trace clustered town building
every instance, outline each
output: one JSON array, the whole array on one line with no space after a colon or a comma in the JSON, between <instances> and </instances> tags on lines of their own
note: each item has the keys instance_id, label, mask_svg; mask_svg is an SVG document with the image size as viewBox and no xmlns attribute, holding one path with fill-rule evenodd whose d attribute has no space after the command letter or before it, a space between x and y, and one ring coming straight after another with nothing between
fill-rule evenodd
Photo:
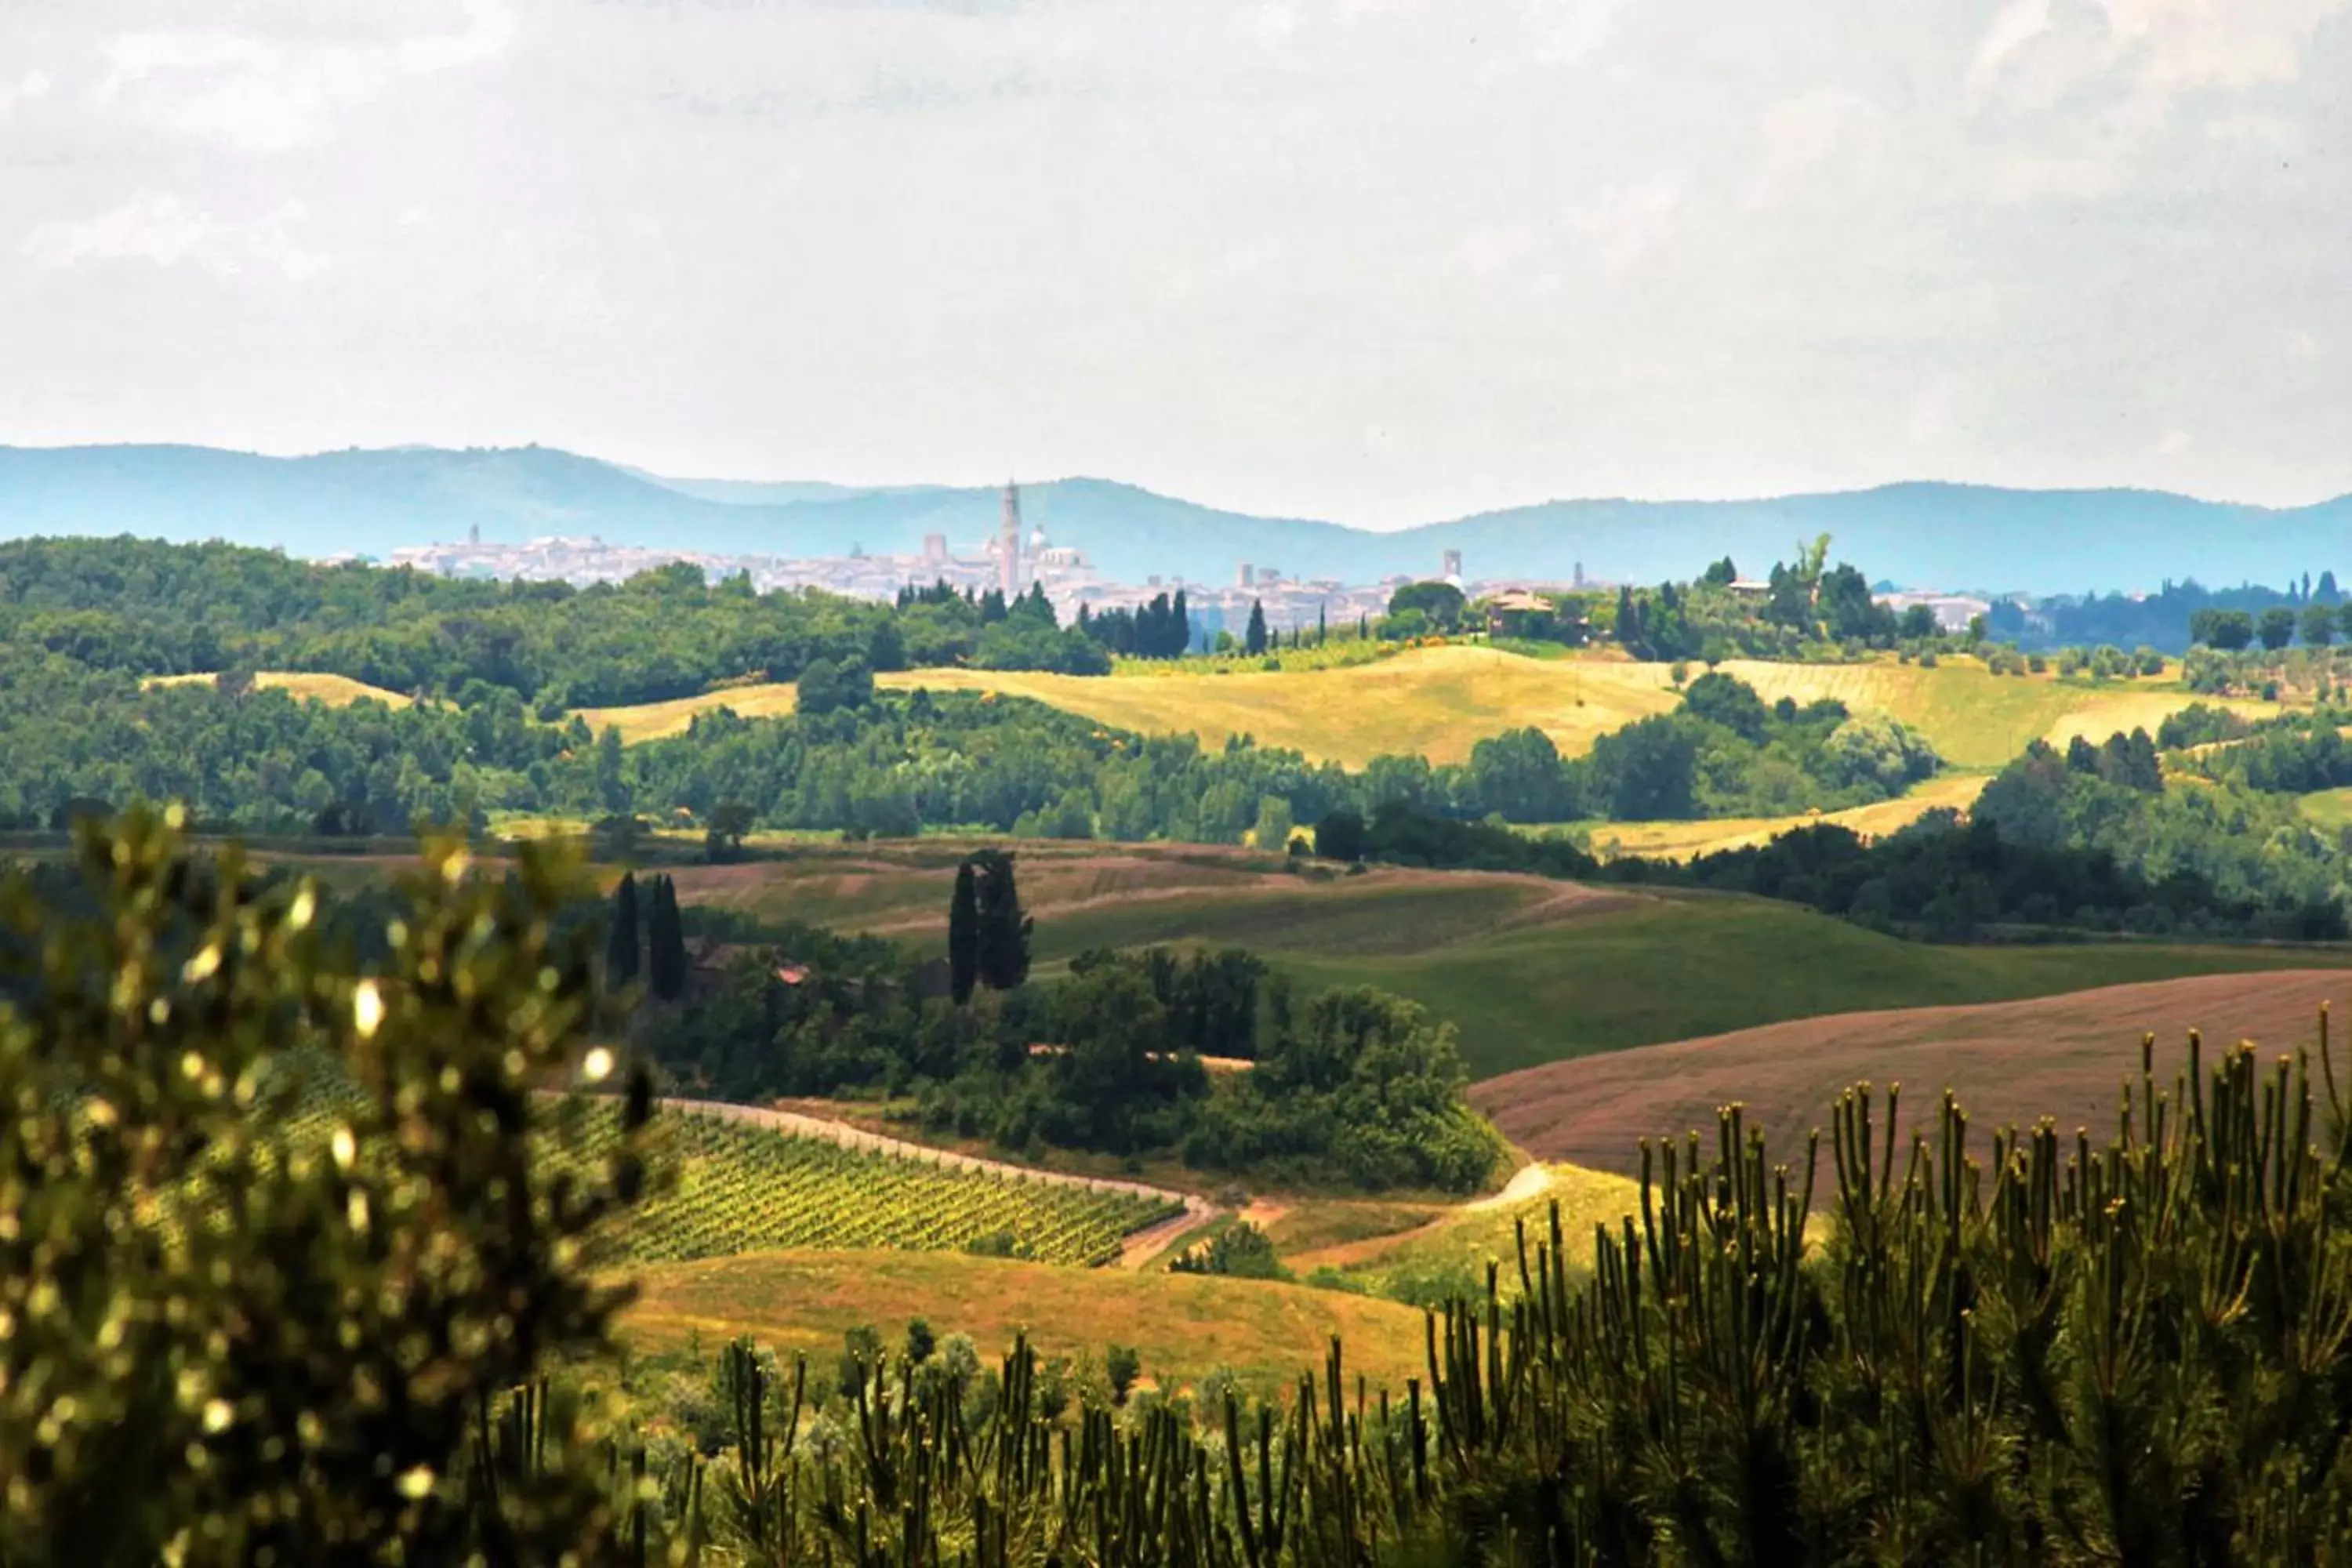
<instances>
[{"instance_id":1,"label":"clustered town building","mask_svg":"<svg viewBox=\"0 0 2352 1568\"><path fill-rule=\"evenodd\" d=\"M926 535L920 552L815 557L698 552L656 546L616 544L593 536L547 536L518 544L482 541L477 529L466 542L403 547L391 552L390 563L443 574L498 579L563 580L578 584L619 581L680 561L699 567L713 581L744 573L760 591L813 589L881 600L940 582L977 595L995 588L1010 598L1039 585L1066 625L1085 606L1092 614L1144 605L1182 588L1198 635L1212 639L1222 629L1240 634L1255 604L1273 631L1345 626L1383 614L1393 591L1414 578L1400 575L1362 583L1295 576L1274 563L1238 563L1230 582L1214 583L1154 575L1139 584L1104 578L1077 547L1051 541L1044 525L1024 526L1017 487L1006 485L999 529L987 538L956 548L942 532ZM1444 550L1434 576L1461 587L1473 598L1536 608L1544 595L1616 586L1587 576L1580 563L1566 583L1528 578L1467 580L1460 550ZM1899 610L1913 603L1927 603L1945 628L1958 631L1987 608L1986 600L1954 595L1894 593L1879 595ZM1740 583L1733 587L1763 592L1766 584Z\"/></svg>"}]
</instances>

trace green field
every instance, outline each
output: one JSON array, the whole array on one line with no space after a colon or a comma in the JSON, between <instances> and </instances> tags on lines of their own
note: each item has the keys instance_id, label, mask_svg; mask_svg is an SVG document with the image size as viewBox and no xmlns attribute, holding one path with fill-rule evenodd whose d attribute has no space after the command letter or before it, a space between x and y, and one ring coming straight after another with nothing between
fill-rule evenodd
<instances>
[{"instance_id":1,"label":"green field","mask_svg":"<svg viewBox=\"0 0 2352 1568\"><path fill-rule=\"evenodd\" d=\"M1498 1267L1503 1294L1517 1294L1518 1228L1524 1226L1531 1265L1537 1246L1549 1244L1551 1208L1559 1206L1564 1254L1572 1273L1589 1270L1595 1226L1614 1229L1624 1216L1639 1213L1639 1184L1624 1176L1562 1163L1524 1166L1505 1192L1469 1204L1426 1210L1417 1221L1361 1237L1316 1246L1315 1232L1340 1230L1350 1211L1380 1206L1364 1203L1304 1204L1268 1228L1284 1265L1294 1276L1332 1287L1430 1303L1457 1293L1475 1299L1483 1293L1488 1267Z\"/></svg>"},{"instance_id":2,"label":"green field","mask_svg":"<svg viewBox=\"0 0 2352 1568\"><path fill-rule=\"evenodd\" d=\"M2352 827L2352 789L2334 789L2300 796L2299 808L2303 816L2321 827L2339 831Z\"/></svg>"},{"instance_id":3,"label":"green field","mask_svg":"<svg viewBox=\"0 0 2352 1568\"><path fill-rule=\"evenodd\" d=\"M2352 965L2352 951L2277 946L2089 942L2029 946L1940 946L1891 939L1790 904L1727 895L1585 887L1519 876L1384 869L1315 881L1283 872L1279 858L1238 851L1149 846L1035 845L1021 848L1024 896L1035 917L1042 973L1088 946L1178 942L1250 945L1308 985L1369 984L1410 996L1457 1024L1473 1076L1485 1077L1544 1062L1829 1013L2029 998L2101 985L2209 973ZM814 850L780 862L678 870L680 896L765 915L885 931L919 943L942 941L956 844Z\"/></svg>"}]
</instances>

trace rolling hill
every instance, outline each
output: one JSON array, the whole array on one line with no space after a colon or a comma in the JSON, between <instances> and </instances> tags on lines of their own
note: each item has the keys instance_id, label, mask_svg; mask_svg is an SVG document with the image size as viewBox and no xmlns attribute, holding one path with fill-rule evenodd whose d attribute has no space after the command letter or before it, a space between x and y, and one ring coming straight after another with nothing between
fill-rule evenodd
<instances>
[{"instance_id":1,"label":"rolling hill","mask_svg":"<svg viewBox=\"0 0 2352 1568\"><path fill-rule=\"evenodd\" d=\"M1356 767L1382 752L1417 752L1439 763L1466 761L1477 740L1528 724L1545 731L1566 755L1582 754L1599 736L1679 705L1669 666L1604 658L1534 659L1486 647L1459 646L1413 649L1377 663L1325 670L1096 679L1022 672L927 670L883 678L891 687L993 690L1027 697L1115 726L1146 733L1191 732L1213 748L1235 733ZM1790 664L1734 659L1717 668L1753 686L1766 700L1836 699L1856 711L1884 711L1921 731L1953 766L1992 770L2007 763L2037 737L2063 742L2078 733L2095 741L2137 727L2156 728L2168 714L2203 700L2184 690L2063 682L2053 676L1995 677L1976 661L1953 659L1929 668L1889 659L1853 664ZM2274 704L2231 703L2253 716L2277 711Z\"/></svg>"},{"instance_id":2,"label":"rolling hill","mask_svg":"<svg viewBox=\"0 0 2352 1568\"><path fill-rule=\"evenodd\" d=\"M1462 550L1471 576L1567 579L1580 563L1598 580L1687 578L1702 562L1727 554L1753 572L1791 553L1799 537L1832 532L1838 554L1877 576L1931 586L2045 593L2194 576L2210 583L2268 580L2336 565L2352 497L2280 510L2136 490L2026 490L1918 482L1849 492L1735 500L1558 500L1388 532L1220 510L1103 479L1068 478L1024 487L1027 515L1116 579L1139 582L1153 574L1223 582L1240 560L1277 566L1290 576L1362 582L1435 571L1443 551ZM884 486L667 479L550 448L352 450L288 458L175 445L0 449L0 535L129 532L180 540L220 538L317 556L459 538L472 526L495 542L567 532L701 552L824 555L914 552L931 531L968 543L994 530L999 498L993 487Z\"/></svg>"},{"instance_id":3,"label":"rolling hill","mask_svg":"<svg viewBox=\"0 0 2352 1568\"><path fill-rule=\"evenodd\" d=\"M1989 1005L1840 1013L1568 1061L1507 1074L1474 1086L1471 1100L1516 1142L1538 1157L1620 1171L1638 1169L1637 1141L1698 1130L1711 1141L1719 1107L1738 1101L1779 1159L1801 1163L1809 1130L1826 1125L1834 1098L1853 1083L1901 1084L1905 1124L1935 1115L1944 1089L1953 1089L1979 1132L2050 1114L2066 1134L2081 1124L2097 1137L2115 1124L2123 1079L2138 1076L2138 1039L2156 1033L2158 1089L2168 1093L2184 1061L2186 1031L2200 1027L2208 1037L2207 1057L2243 1037L2283 1054L2311 1041L2321 1005L2352 994L2352 976L2338 969L2178 978Z\"/></svg>"},{"instance_id":4,"label":"rolling hill","mask_svg":"<svg viewBox=\"0 0 2352 1568\"><path fill-rule=\"evenodd\" d=\"M1381 753L1420 753L1437 763L1465 763L1477 742L1522 725L1541 728L1566 755L1583 754L1599 736L1679 704L1668 666L1597 658L1537 659L1478 646L1415 648L1373 663L1316 670L1142 673L1103 678L956 668L910 671L878 678L886 689L992 691L1028 698L1114 727L1146 734L1192 733L1213 750L1234 734L1357 768ZM2204 700L2180 689L2074 683L2048 676L1992 677L1980 663L1954 659L1929 669L1888 659L1857 664L1785 664L1731 659L1718 668L1753 685L1766 700L1835 698L1857 711L1885 711L1922 731L1955 767L1995 770L2039 737L2063 743L2078 733L2095 741L2137 727L2156 728L2168 713ZM682 731L695 712L726 706L748 717L790 712L793 689L779 684L734 688L661 703L584 711L593 729L614 723L631 743ZM2252 717L2276 711L2276 704L2231 702Z\"/></svg>"},{"instance_id":5,"label":"rolling hill","mask_svg":"<svg viewBox=\"0 0 2352 1568\"><path fill-rule=\"evenodd\" d=\"M1851 1009L1983 1003L2057 994L2106 984L2206 973L2352 965L2352 950L2091 942L2042 946L1942 946L1898 941L1790 904L1734 896L1583 886L1515 875L1379 868L1315 881L1285 872L1280 857L1196 847L1039 843L1020 846L1021 884L1044 973L1087 948L1165 942L1250 945L1307 985L1372 985L1415 999L1457 1025L1473 1077ZM943 942L952 868L967 845L943 838L906 845L807 847L774 861L676 869L681 900L888 934L917 943Z\"/></svg>"}]
</instances>

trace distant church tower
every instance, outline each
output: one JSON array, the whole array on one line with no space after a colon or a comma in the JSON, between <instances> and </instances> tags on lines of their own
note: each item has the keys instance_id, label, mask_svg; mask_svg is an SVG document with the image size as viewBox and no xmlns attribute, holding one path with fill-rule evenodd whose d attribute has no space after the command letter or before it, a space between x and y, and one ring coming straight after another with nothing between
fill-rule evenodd
<instances>
[{"instance_id":1,"label":"distant church tower","mask_svg":"<svg viewBox=\"0 0 2352 1568\"><path fill-rule=\"evenodd\" d=\"M1022 533L1019 494L1017 485L1009 479L1003 492L999 555L1000 589L1008 604L1022 592L1020 565Z\"/></svg>"}]
</instances>

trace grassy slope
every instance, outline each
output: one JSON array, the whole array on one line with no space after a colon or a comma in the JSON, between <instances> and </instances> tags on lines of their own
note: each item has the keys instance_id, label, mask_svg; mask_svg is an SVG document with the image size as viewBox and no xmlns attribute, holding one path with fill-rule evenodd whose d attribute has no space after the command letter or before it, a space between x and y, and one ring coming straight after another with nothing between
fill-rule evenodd
<instances>
[{"instance_id":1,"label":"grassy slope","mask_svg":"<svg viewBox=\"0 0 2352 1568\"><path fill-rule=\"evenodd\" d=\"M411 697L340 675L294 671L266 671L256 674L255 684L261 689L284 689L299 700L315 700L335 707L345 706L363 699L372 699L394 707L410 706ZM215 683L217 677L210 673L152 678L144 685L160 686Z\"/></svg>"},{"instance_id":2,"label":"grassy slope","mask_svg":"<svg viewBox=\"0 0 2352 1568\"><path fill-rule=\"evenodd\" d=\"M2050 1115L2063 1135L2086 1125L2098 1136L2114 1124L2125 1077L2137 1078L2140 1035L2156 1032L2158 1088L2168 1094L2183 1061L2185 1031L2202 1027L2216 1047L2245 1037L2278 1053L2309 1043L2320 1005L2352 993L2352 977L2336 969L2262 975L2223 975L2119 985L2002 1005L1855 1013L1802 1020L1533 1068L1475 1086L1472 1098L1517 1143L1541 1157L1621 1170L1634 1168L1638 1139L1702 1129L1711 1142L1717 1107L1738 1100L1751 1124L1764 1129L1776 1157L1801 1164L1808 1130L1826 1125L1834 1098L1853 1082L1902 1083L1904 1121L1934 1114L1943 1089L1954 1089L1979 1134Z\"/></svg>"},{"instance_id":3,"label":"grassy slope","mask_svg":"<svg viewBox=\"0 0 2352 1568\"><path fill-rule=\"evenodd\" d=\"M1392 1388L1423 1369L1422 1314L1395 1303L1271 1282L1072 1268L941 1254L780 1251L662 1267L643 1271L641 1295L625 1321L629 1337L652 1348L679 1348L697 1333L707 1348L745 1332L782 1351L830 1354L848 1328L872 1323L887 1332L923 1315L940 1332L966 1332L992 1358L1026 1328L1043 1354L1101 1357L1112 1342L1137 1347L1149 1377L1186 1384L1224 1364L1261 1388L1284 1384L1319 1362L1331 1333L1344 1337L1350 1368Z\"/></svg>"},{"instance_id":4,"label":"grassy slope","mask_svg":"<svg viewBox=\"0 0 2352 1568\"><path fill-rule=\"evenodd\" d=\"M1356 767L1381 752L1418 752L1438 762L1465 761L1475 742L1507 729L1535 724L1571 755L1588 750L1597 736L1676 705L1668 666L1593 657L1537 659L1478 646L1417 648L1368 665L1270 672L1223 663L1104 678L941 668L883 676L885 688L991 690L1023 695L1108 724L1150 733L1193 732L1213 747L1236 732ZM1885 660L1850 665L1802 665L1733 660L1721 668L1755 686L1767 700L1834 697L1856 709L1886 710L1927 733L1953 764L1972 770L1999 767L2038 736L2059 741L2156 724L2197 699L2179 689L2063 682L2053 677L1993 677L1976 662L1953 658L1933 669ZM583 711L592 725L617 724L631 742L679 732L696 712L724 705L750 716L790 711L794 695L789 684L740 687L669 702ZM2270 711L2263 704L2237 703L2251 712Z\"/></svg>"},{"instance_id":5,"label":"grassy slope","mask_svg":"<svg viewBox=\"0 0 2352 1568\"><path fill-rule=\"evenodd\" d=\"M1039 845L1022 847L1022 889L1038 924L1038 955L1048 966L1087 946L1195 942L1255 946L1308 985L1370 984L1417 999L1457 1024L1474 1075L1832 1012L2006 1000L2191 973L2352 963L2352 952L2280 948L2117 943L1957 948L1898 942L1786 904L1733 897L1591 889L1514 876L1384 870L1314 883L1281 872L1276 858L1199 848ZM940 941L956 844L937 842L810 852L788 861L677 871L682 898L735 905L768 915L884 931L917 942Z\"/></svg>"},{"instance_id":6,"label":"grassy slope","mask_svg":"<svg viewBox=\"0 0 2352 1568\"><path fill-rule=\"evenodd\" d=\"M1039 674L944 670L884 678L887 685L940 689L991 689L1023 695L1114 726L1151 733L1192 731L1212 747L1235 733L1357 767L1381 753L1420 753L1437 763L1465 761L1475 742L1512 728L1536 724L1570 752L1586 751L1597 736L1675 705L1664 668L1593 662L1546 662L1466 646L1418 649L1378 663L1330 670L1226 673L1107 679Z\"/></svg>"},{"instance_id":7,"label":"grassy slope","mask_svg":"<svg viewBox=\"0 0 2352 1568\"><path fill-rule=\"evenodd\" d=\"M1286 1265L1303 1276L1323 1267L1373 1288L1399 1275L1482 1278L1488 1264L1499 1265L1507 1282L1516 1275L1517 1254L1517 1226L1526 1226L1531 1260L1535 1245L1549 1242L1549 1207L1559 1205L1566 1254L1573 1265L1588 1263L1595 1225L1615 1226L1623 1215L1638 1213L1638 1185L1624 1176L1568 1164L1548 1164L1549 1184L1541 1191L1508 1201L1468 1205L1440 1211L1421 1226L1388 1235L1318 1247L1301 1246L1283 1254Z\"/></svg>"},{"instance_id":8,"label":"grassy slope","mask_svg":"<svg viewBox=\"0 0 2352 1568\"><path fill-rule=\"evenodd\" d=\"M2352 826L2352 789L2337 789L2319 792L2301 797L2298 807L2305 817L2321 827L2340 831Z\"/></svg>"},{"instance_id":9,"label":"grassy slope","mask_svg":"<svg viewBox=\"0 0 2352 1568\"><path fill-rule=\"evenodd\" d=\"M1702 854L1762 843L1792 828L1824 821L1846 826L1868 838L1890 833L1911 824L1930 810L1948 807L1967 811L1990 779L1981 773L1945 773L1896 799L1835 812L1769 818L1726 818L1688 822L1602 823L1590 826L1594 852L1607 856L1637 856L1685 860Z\"/></svg>"},{"instance_id":10,"label":"grassy slope","mask_svg":"<svg viewBox=\"0 0 2352 1568\"><path fill-rule=\"evenodd\" d=\"M577 710L579 716L599 735L607 726L618 726L625 743L633 744L685 732L697 714L726 707L745 719L790 716L796 709L797 690L794 683L761 683L728 688L697 696L651 703Z\"/></svg>"}]
</instances>

